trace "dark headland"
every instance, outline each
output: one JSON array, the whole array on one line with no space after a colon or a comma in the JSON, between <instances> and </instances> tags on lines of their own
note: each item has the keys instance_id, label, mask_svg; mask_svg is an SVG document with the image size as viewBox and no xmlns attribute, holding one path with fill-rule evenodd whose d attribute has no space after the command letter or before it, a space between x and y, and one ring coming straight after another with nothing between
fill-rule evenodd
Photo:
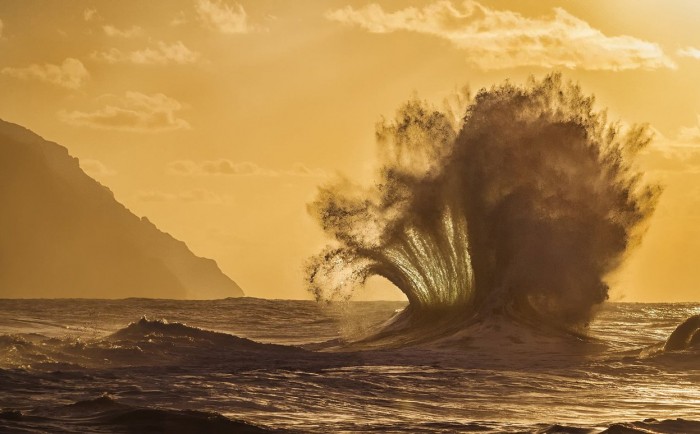
<instances>
[{"instance_id":1,"label":"dark headland","mask_svg":"<svg viewBox=\"0 0 700 434\"><path fill-rule=\"evenodd\" d=\"M46 140L24 127L0 120L0 298L37 298L68 297L107 298L144 297L177 299L184 298L220 298L242 296L243 292L238 285L221 271L215 261L197 256L184 243L161 231L145 217L138 217L116 200L110 190L87 175L79 166L78 159L71 156L63 146Z\"/></svg>"}]
</instances>

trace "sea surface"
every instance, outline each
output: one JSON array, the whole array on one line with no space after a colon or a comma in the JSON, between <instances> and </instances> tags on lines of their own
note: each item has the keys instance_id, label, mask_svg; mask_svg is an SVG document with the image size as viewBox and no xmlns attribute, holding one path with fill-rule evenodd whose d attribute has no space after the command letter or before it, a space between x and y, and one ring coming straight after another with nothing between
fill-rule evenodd
<instances>
[{"instance_id":1,"label":"sea surface","mask_svg":"<svg viewBox=\"0 0 700 434\"><path fill-rule=\"evenodd\" d=\"M270 432L313 433L380 432L411 433L494 432L579 433L700 433L700 349L664 353L663 344L673 330L688 317L700 313L700 304L657 304L607 303L582 337L549 335L494 318L447 339L415 345L361 346L351 344L376 331L406 305L401 302L359 302L320 304L310 301L269 300L242 298L212 301L128 300L0 300L0 433L59 432L259 433Z\"/></svg>"}]
</instances>

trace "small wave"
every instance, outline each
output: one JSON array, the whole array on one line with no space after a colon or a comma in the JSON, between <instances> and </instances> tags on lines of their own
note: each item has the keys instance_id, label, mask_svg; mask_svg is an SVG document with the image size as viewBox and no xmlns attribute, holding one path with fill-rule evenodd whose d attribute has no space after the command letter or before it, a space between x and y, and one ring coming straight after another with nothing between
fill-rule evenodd
<instances>
[{"instance_id":1,"label":"small wave","mask_svg":"<svg viewBox=\"0 0 700 434\"><path fill-rule=\"evenodd\" d=\"M23 347L32 345L31 343L22 337L17 335L10 335L4 334L0 336L0 348L6 349L15 347L19 346Z\"/></svg>"},{"instance_id":2,"label":"small wave","mask_svg":"<svg viewBox=\"0 0 700 434\"><path fill-rule=\"evenodd\" d=\"M17 368L46 371L68 370L72 369L165 366L206 366L213 369L221 365L232 366L238 369L254 369L270 365L277 367L319 366L329 364L347 363L343 357L314 353L301 347L275 344L262 343L230 334L202 329L177 322L169 322L165 320L150 320L145 317L105 337L92 339L60 338L50 338L34 343L17 336L0 335L0 349L11 347L11 351L0 352L0 368Z\"/></svg>"},{"instance_id":3,"label":"small wave","mask_svg":"<svg viewBox=\"0 0 700 434\"><path fill-rule=\"evenodd\" d=\"M633 434L637 433L650 434L673 434L682 433L689 434L700 433L700 421L687 420L678 418L680 419L667 420L646 419L640 422L620 423L613 424L600 434Z\"/></svg>"},{"instance_id":4,"label":"small wave","mask_svg":"<svg viewBox=\"0 0 700 434\"><path fill-rule=\"evenodd\" d=\"M286 354L304 352L301 348L282 345L261 343L248 339L225 333L217 332L194 327L181 323L164 320L152 320L142 317L139 321L131 323L126 327L106 337L104 341L119 346L138 348L141 355L163 357L170 359L181 357L190 358L201 361L203 357L209 359L228 359L232 356L244 356L248 354Z\"/></svg>"},{"instance_id":5,"label":"small wave","mask_svg":"<svg viewBox=\"0 0 700 434\"><path fill-rule=\"evenodd\" d=\"M482 432L487 433L493 433L498 432L497 424L493 423L489 424L472 422L473 423L447 422L422 422L424 423L412 424L393 423L387 424L365 424L347 423L333 428L339 432L377 432L406 433L478 433Z\"/></svg>"},{"instance_id":6,"label":"small wave","mask_svg":"<svg viewBox=\"0 0 700 434\"><path fill-rule=\"evenodd\" d=\"M632 357L638 356L639 358L652 361L677 370L696 369L698 361L700 358L700 315L693 315L684 321L674 329L665 342L660 342L641 349L637 354L632 354Z\"/></svg>"},{"instance_id":7,"label":"small wave","mask_svg":"<svg viewBox=\"0 0 700 434\"><path fill-rule=\"evenodd\" d=\"M700 348L700 314L692 316L679 325L670 335L664 346L664 351L673 351L686 350L692 348Z\"/></svg>"},{"instance_id":8,"label":"small wave","mask_svg":"<svg viewBox=\"0 0 700 434\"><path fill-rule=\"evenodd\" d=\"M8 431L23 432L25 427L38 431L62 429L67 431L84 432L107 429L112 432L147 433L188 433L203 432L257 434L261 433L280 432L243 421L228 418L218 413L205 411L133 406L119 402L109 395L104 395L94 399L84 400L60 407L42 408L24 413L17 410L3 410L0 414L0 431Z\"/></svg>"},{"instance_id":9,"label":"small wave","mask_svg":"<svg viewBox=\"0 0 700 434\"><path fill-rule=\"evenodd\" d=\"M240 348L259 348L266 345L247 339L224 333L211 331L202 329L177 322L169 322L166 320L150 320L144 316L139 321L131 323L126 327L115 332L107 337L107 340L114 341L129 341L140 342L146 339L183 339L195 341L223 344Z\"/></svg>"},{"instance_id":10,"label":"small wave","mask_svg":"<svg viewBox=\"0 0 700 434\"><path fill-rule=\"evenodd\" d=\"M563 425L555 424L537 431L536 430L536 434L587 434L595 432L590 428Z\"/></svg>"}]
</instances>

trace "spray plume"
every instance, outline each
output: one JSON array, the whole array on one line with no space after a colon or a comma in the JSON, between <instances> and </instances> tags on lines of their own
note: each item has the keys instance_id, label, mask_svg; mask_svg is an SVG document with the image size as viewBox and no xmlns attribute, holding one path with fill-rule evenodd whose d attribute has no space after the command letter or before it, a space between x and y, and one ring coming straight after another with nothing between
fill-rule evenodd
<instances>
[{"instance_id":1,"label":"spray plume","mask_svg":"<svg viewBox=\"0 0 700 434\"><path fill-rule=\"evenodd\" d=\"M466 112L457 122L448 110L439 111L414 98L401 106L393 122L380 121L376 129L382 165L375 186L366 189L344 180L322 187L308 210L335 241L306 263L307 286L318 300L346 299L371 276L382 276L401 290L410 302L407 312L448 311L468 320L498 313L517 318L552 321L572 328L588 324L595 307L608 298L607 275L619 266L629 248L640 240L644 225L654 209L661 189L643 182L641 173L633 165L635 156L652 140L646 126L623 127L607 121L606 113L593 110L594 98L584 95L578 85L563 81L559 74L552 74L539 81L532 79L523 87L508 83L482 90L465 102Z\"/></svg>"}]
</instances>

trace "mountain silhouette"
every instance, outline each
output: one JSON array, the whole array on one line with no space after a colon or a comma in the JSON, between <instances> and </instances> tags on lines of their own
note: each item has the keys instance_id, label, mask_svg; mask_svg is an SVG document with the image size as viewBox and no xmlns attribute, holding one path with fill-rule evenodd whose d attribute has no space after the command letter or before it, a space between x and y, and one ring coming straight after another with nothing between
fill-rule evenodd
<instances>
[{"instance_id":1,"label":"mountain silhouette","mask_svg":"<svg viewBox=\"0 0 700 434\"><path fill-rule=\"evenodd\" d=\"M187 298L218 298L243 296L241 288L221 271L215 261L197 256L191 252L185 243L160 230L145 217L139 218L117 201L110 190L87 175L79 166L78 159L71 156L63 146L47 141L24 127L0 120L0 298L36 298L40 297L103 298L141 297L178 299Z\"/></svg>"}]
</instances>

